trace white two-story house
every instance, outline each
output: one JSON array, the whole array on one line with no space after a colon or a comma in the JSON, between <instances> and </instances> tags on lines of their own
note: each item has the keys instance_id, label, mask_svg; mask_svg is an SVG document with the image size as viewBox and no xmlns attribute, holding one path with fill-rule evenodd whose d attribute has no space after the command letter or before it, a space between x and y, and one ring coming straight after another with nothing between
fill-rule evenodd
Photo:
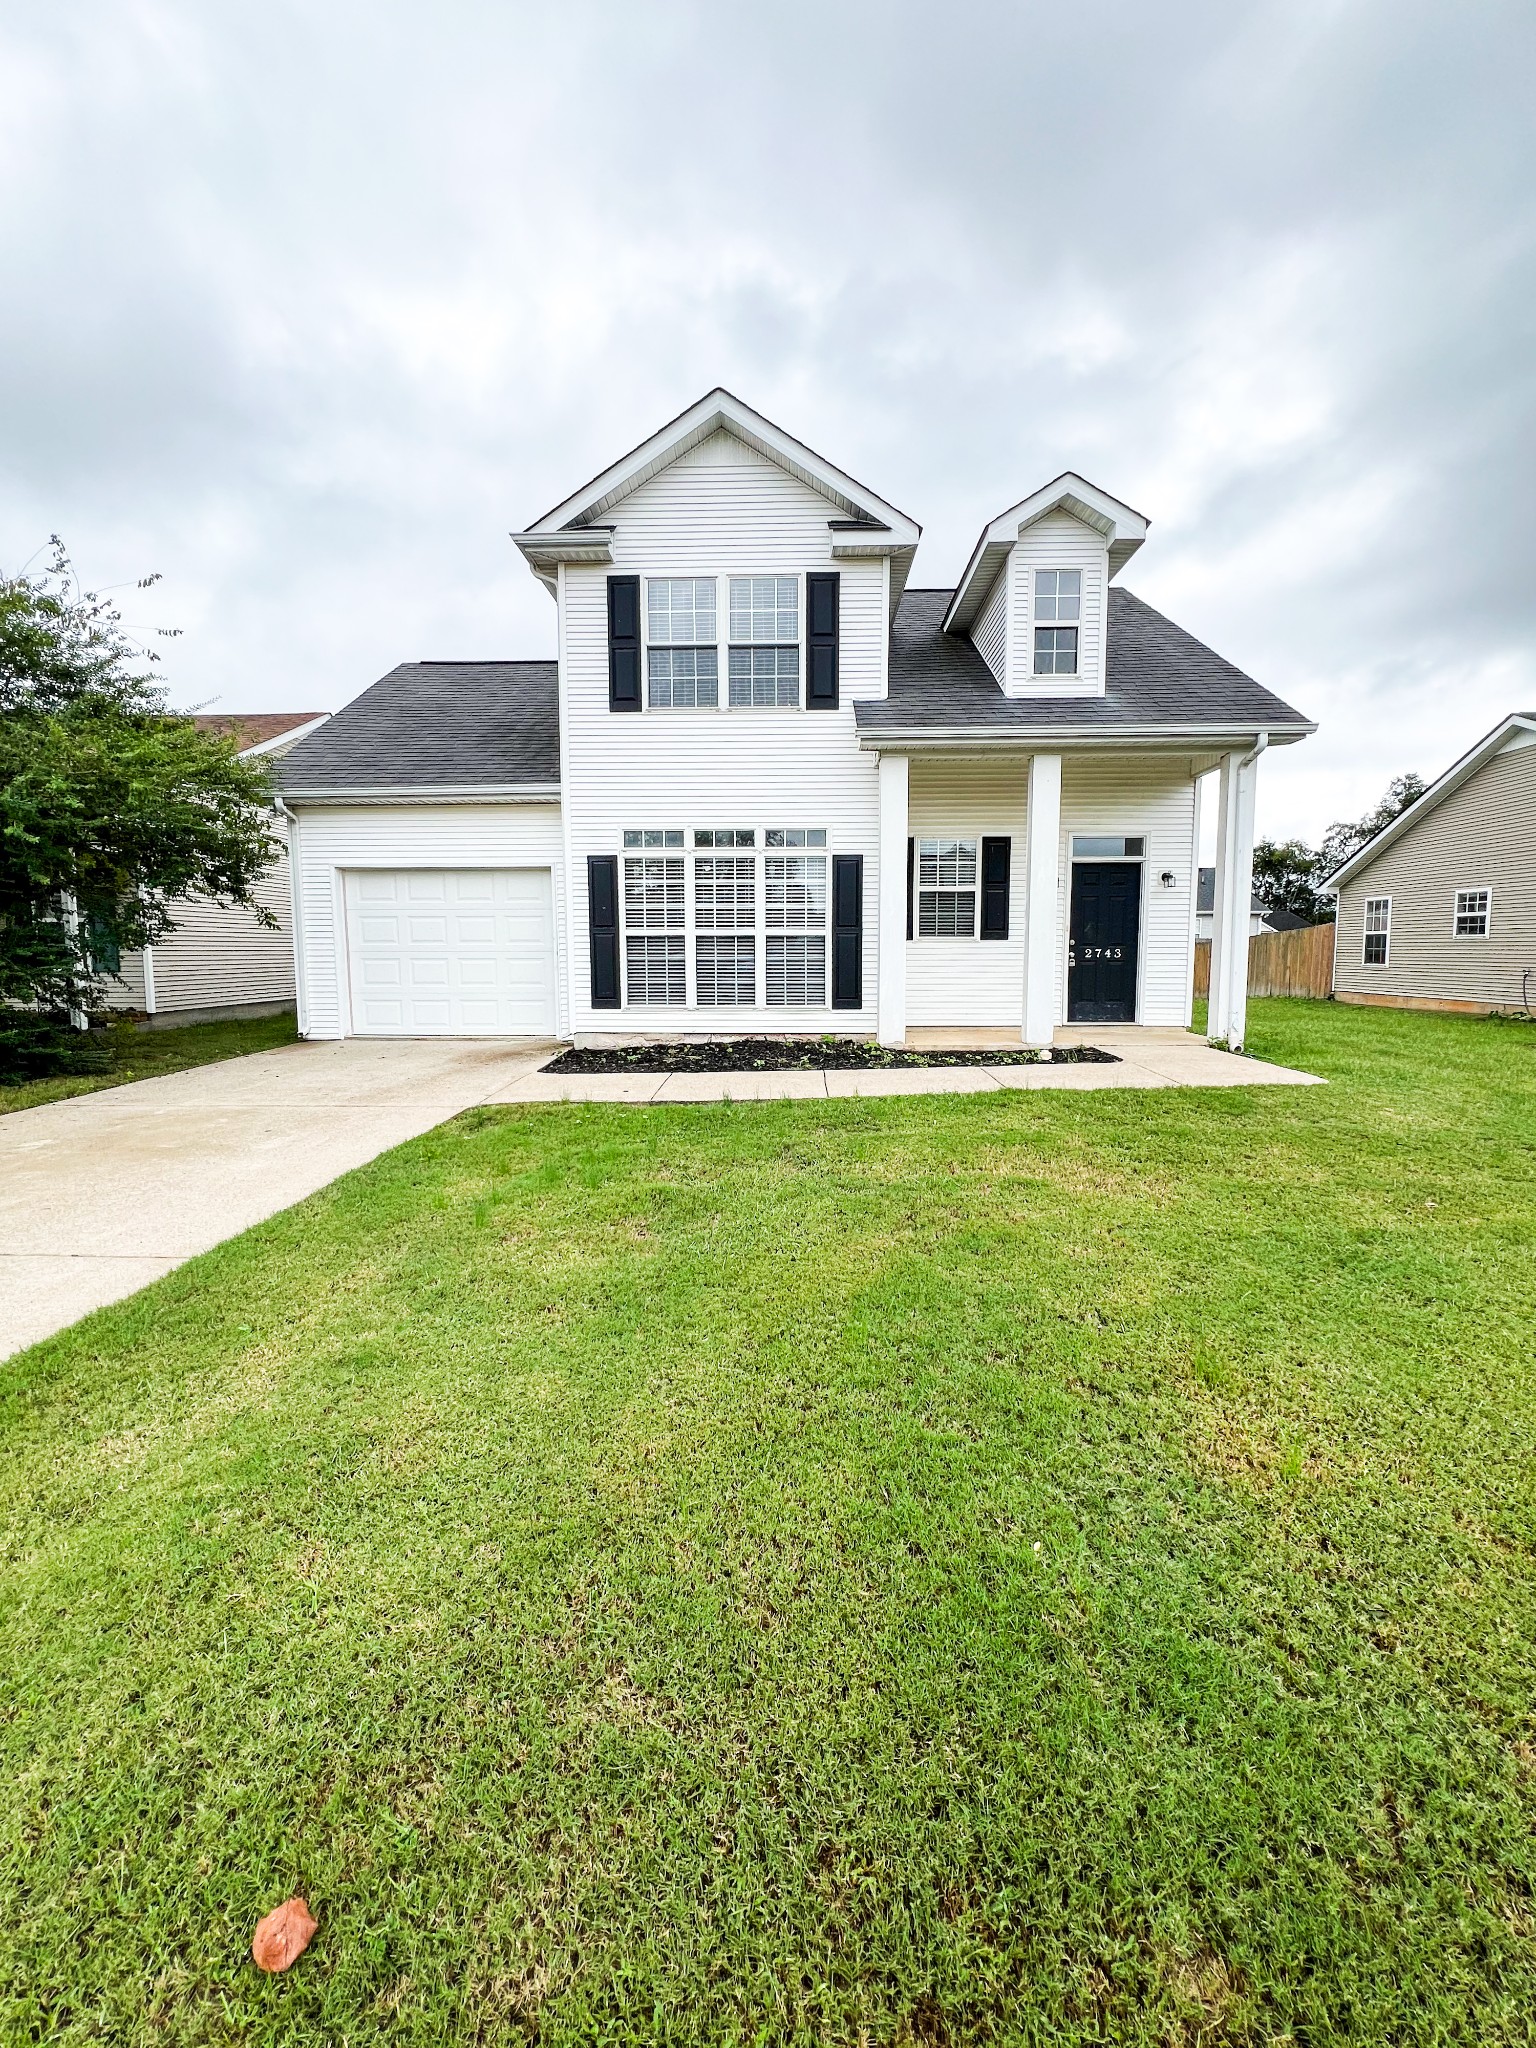
<instances>
[{"instance_id":1,"label":"white two-story house","mask_svg":"<svg viewBox=\"0 0 1536 2048\"><path fill-rule=\"evenodd\" d=\"M1210 1036L1239 1045L1243 1034L1255 777L1262 752L1314 730L1305 718L1115 583L1146 535L1145 518L1077 475L1060 476L988 522L955 589L913 587L917 523L725 391L717 389L513 539L558 608L556 661L416 662L394 670L287 755L278 778L289 822L300 1031L309 1036L535 1034L597 1043L608 1037L847 1033L901 1045L910 1033L991 1031L1044 1047L1063 1023L1185 1026L1190 1022L1201 776L1220 770Z\"/></svg>"}]
</instances>

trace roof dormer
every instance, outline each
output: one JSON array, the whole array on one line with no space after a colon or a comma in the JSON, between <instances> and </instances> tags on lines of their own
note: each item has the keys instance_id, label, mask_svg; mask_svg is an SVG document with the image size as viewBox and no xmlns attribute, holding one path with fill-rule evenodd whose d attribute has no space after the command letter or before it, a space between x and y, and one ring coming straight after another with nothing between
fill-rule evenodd
<instances>
[{"instance_id":1,"label":"roof dormer","mask_svg":"<svg viewBox=\"0 0 1536 2048\"><path fill-rule=\"evenodd\" d=\"M1102 695L1105 689L1107 585L1144 540L1148 522L1138 513L1074 473L1067 473L993 520L982 533L946 613L943 630L971 638L1006 695L1013 697Z\"/></svg>"}]
</instances>

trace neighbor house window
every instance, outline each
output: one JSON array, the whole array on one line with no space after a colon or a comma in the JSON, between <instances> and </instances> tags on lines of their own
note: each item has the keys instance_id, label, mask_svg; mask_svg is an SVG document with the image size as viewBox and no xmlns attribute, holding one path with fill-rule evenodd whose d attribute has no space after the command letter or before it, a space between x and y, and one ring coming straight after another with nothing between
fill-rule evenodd
<instances>
[{"instance_id":1,"label":"neighbor house window","mask_svg":"<svg viewBox=\"0 0 1536 2048\"><path fill-rule=\"evenodd\" d=\"M710 708L718 704L718 659L716 613L716 583L714 578L651 578L647 583L648 699L651 708Z\"/></svg>"},{"instance_id":2,"label":"neighbor house window","mask_svg":"<svg viewBox=\"0 0 1536 2048\"><path fill-rule=\"evenodd\" d=\"M1490 893L1488 889L1457 890L1455 902L1455 937L1487 937L1489 932Z\"/></svg>"},{"instance_id":3,"label":"neighbor house window","mask_svg":"<svg viewBox=\"0 0 1536 2048\"><path fill-rule=\"evenodd\" d=\"M923 839L918 844L918 937L975 936L977 897L977 842L973 839Z\"/></svg>"},{"instance_id":4,"label":"neighbor house window","mask_svg":"<svg viewBox=\"0 0 1536 2048\"><path fill-rule=\"evenodd\" d=\"M800 703L800 671L798 578L791 576L756 576L730 578L728 701L732 707L798 707Z\"/></svg>"},{"instance_id":5,"label":"neighbor house window","mask_svg":"<svg viewBox=\"0 0 1536 2048\"><path fill-rule=\"evenodd\" d=\"M1365 900L1364 916L1363 965L1385 965L1388 959L1391 899L1387 896Z\"/></svg>"},{"instance_id":6,"label":"neighbor house window","mask_svg":"<svg viewBox=\"0 0 1536 2048\"><path fill-rule=\"evenodd\" d=\"M1075 569L1037 569L1034 573L1034 674L1039 675L1078 674L1078 649L1082 572Z\"/></svg>"}]
</instances>

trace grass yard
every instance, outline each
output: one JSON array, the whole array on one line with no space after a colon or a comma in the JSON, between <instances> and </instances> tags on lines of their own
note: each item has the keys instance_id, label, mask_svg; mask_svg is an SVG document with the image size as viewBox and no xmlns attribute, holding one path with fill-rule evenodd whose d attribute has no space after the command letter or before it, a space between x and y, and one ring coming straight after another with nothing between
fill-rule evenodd
<instances>
[{"instance_id":1,"label":"grass yard","mask_svg":"<svg viewBox=\"0 0 1536 2048\"><path fill-rule=\"evenodd\" d=\"M484 1109L465 1116L7 1366L5 1374L0 2040L80 2043L773 2043L1518 2044L1536 2039L1536 1027L1275 1001L1254 1006L1253 1050L1330 1076L1329 1089L1017 1094L795 1104ZM259 1978L246 1953L257 1916L302 1890L321 1932L289 1977Z\"/></svg>"},{"instance_id":2,"label":"grass yard","mask_svg":"<svg viewBox=\"0 0 1536 2048\"><path fill-rule=\"evenodd\" d=\"M297 1034L293 1012L272 1016L139 1031L126 1023L107 1027L113 1058L111 1070L97 1074L62 1076L0 1086L0 1114L293 1043Z\"/></svg>"}]
</instances>

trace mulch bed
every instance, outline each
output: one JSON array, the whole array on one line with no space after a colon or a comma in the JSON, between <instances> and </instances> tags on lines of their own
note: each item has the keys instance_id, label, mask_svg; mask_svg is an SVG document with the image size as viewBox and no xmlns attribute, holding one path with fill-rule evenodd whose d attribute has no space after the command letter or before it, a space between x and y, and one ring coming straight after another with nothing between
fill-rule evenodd
<instances>
[{"instance_id":1,"label":"mulch bed","mask_svg":"<svg viewBox=\"0 0 1536 2048\"><path fill-rule=\"evenodd\" d=\"M568 1050L549 1063L543 1071L555 1075L626 1073L707 1073L753 1071L988 1067L1039 1064L1040 1053L1026 1048L973 1051L889 1049L870 1042L844 1038L736 1039L702 1042L660 1042L601 1049ZM1093 1046L1075 1046L1052 1050L1051 1063L1116 1063L1116 1056Z\"/></svg>"}]
</instances>

